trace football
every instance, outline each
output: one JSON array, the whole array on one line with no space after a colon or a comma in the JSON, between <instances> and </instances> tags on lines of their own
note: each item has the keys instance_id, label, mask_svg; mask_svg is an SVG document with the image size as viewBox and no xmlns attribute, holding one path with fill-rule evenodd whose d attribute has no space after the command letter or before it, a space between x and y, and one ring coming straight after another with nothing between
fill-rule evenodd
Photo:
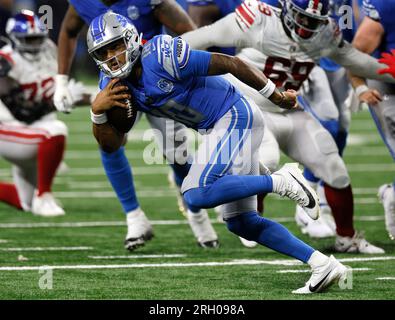
<instances>
[{"instance_id":1,"label":"football","mask_svg":"<svg viewBox=\"0 0 395 320\"><path fill-rule=\"evenodd\" d=\"M106 111L107 116L109 124L115 128L118 132L123 133L127 133L133 126L136 120L137 114L138 113L137 108L136 102L132 99L126 99L126 103L129 107L127 109L116 106ZM123 85L122 81L120 81L115 84L115 86ZM128 92L131 94L130 89Z\"/></svg>"}]
</instances>

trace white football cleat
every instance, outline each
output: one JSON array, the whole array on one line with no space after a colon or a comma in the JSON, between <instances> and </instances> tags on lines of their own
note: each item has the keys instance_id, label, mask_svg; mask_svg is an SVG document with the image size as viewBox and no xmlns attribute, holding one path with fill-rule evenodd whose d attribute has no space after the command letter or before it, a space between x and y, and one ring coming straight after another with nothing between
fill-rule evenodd
<instances>
[{"instance_id":1,"label":"white football cleat","mask_svg":"<svg viewBox=\"0 0 395 320\"><path fill-rule=\"evenodd\" d=\"M387 184L380 187L379 190L378 194L379 198L383 205L385 214L385 221L386 229L388 233L391 240L395 240L395 191L392 185Z\"/></svg>"},{"instance_id":2,"label":"white football cleat","mask_svg":"<svg viewBox=\"0 0 395 320\"><path fill-rule=\"evenodd\" d=\"M305 212L300 206L296 206L295 220L297 224L301 229L302 233L307 235L312 238L322 238L333 237L337 234L328 226L322 214L320 216L317 220L312 220L307 216Z\"/></svg>"},{"instance_id":3,"label":"white football cleat","mask_svg":"<svg viewBox=\"0 0 395 320\"><path fill-rule=\"evenodd\" d=\"M143 246L145 242L151 240L154 235L153 232L152 227L149 221L140 207L126 214L126 218L127 228L128 228L126 237L124 242L124 246L126 250L132 251L137 248Z\"/></svg>"},{"instance_id":4,"label":"white football cleat","mask_svg":"<svg viewBox=\"0 0 395 320\"><path fill-rule=\"evenodd\" d=\"M248 248L253 248L257 246L258 244L257 242L248 240L244 238L240 237L239 238L240 240L243 245Z\"/></svg>"},{"instance_id":5,"label":"white football cleat","mask_svg":"<svg viewBox=\"0 0 395 320\"><path fill-rule=\"evenodd\" d=\"M207 211L208 210L202 209L197 213L194 213L189 210L187 212L187 216L189 224L197 240L199 246L206 248L218 248L219 244L218 237L214 229L211 224Z\"/></svg>"},{"instance_id":6,"label":"white football cleat","mask_svg":"<svg viewBox=\"0 0 395 320\"><path fill-rule=\"evenodd\" d=\"M331 255L326 263L319 267L317 267L312 270L312 274L310 278L306 283L305 286L296 290L292 291L292 293L297 294L309 294L321 292L327 288L343 279L347 276L347 268L337 260Z\"/></svg>"},{"instance_id":7,"label":"white football cleat","mask_svg":"<svg viewBox=\"0 0 395 320\"><path fill-rule=\"evenodd\" d=\"M335 247L336 252L348 253L352 253L373 254L384 254L385 252L384 250L369 243L364 237L363 232L355 232L354 237L342 237L338 235L336 238Z\"/></svg>"},{"instance_id":8,"label":"white football cleat","mask_svg":"<svg viewBox=\"0 0 395 320\"><path fill-rule=\"evenodd\" d=\"M42 196L35 195L32 201L31 212L35 215L43 217L54 217L61 216L65 215L65 211L58 205L52 193L46 192L41 195Z\"/></svg>"},{"instance_id":9,"label":"white football cleat","mask_svg":"<svg viewBox=\"0 0 395 320\"><path fill-rule=\"evenodd\" d=\"M280 179L276 179L276 184L273 178L273 192L278 194L283 197L287 197L297 202L312 220L317 220L319 216L319 204L318 197L316 193L303 176L301 171L298 167L298 163L287 163L279 170L273 173L271 177L282 178Z\"/></svg>"}]
</instances>

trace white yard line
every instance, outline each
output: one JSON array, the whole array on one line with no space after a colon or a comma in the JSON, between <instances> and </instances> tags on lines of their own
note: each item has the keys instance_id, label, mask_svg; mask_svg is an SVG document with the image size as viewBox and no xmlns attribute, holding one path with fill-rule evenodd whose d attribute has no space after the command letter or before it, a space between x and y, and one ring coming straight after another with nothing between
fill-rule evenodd
<instances>
[{"instance_id":1,"label":"white yard line","mask_svg":"<svg viewBox=\"0 0 395 320\"><path fill-rule=\"evenodd\" d=\"M280 270L275 272L280 273L310 273L311 271L311 269L296 270L292 269L288 269L286 270ZM352 271L369 271L374 269L368 268L352 268Z\"/></svg>"},{"instance_id":2,"label":"white yard line","mask_svg":"<svg viewBox=\"0 0 395 320\"><path fill-rule=\"evenodd\" d=\"M302 265L302 263L296 260L260 260L242 259L240 260L234 260L226 262L213 261L209 262L174 263L154 263L132 264L122 264L100 265L65 265L43 266L6 266L0 267L0 271L29 271L41 270L42 268L64 270L69 269L75 270L80 269L118 269L141 268L158 268L181 267L205 267L226 266L249 265L270 265L283 266ZM368 258L359 258L359 261L377 261L376 259ZM360 270L364 271L369 268L360 268ZM380 257L383 258L391 258L395 259L395 257ZM302 273L307 271L301 270ZM390 259L382 259L386 261ZM342 262L342 259L338 260ZM352 270L358 270L357 268Z\"/></svg>"},{"instance_id":3,"label":"white yard line","mask_svg":"<svg viewBox=\"0 0 395 320\"><path fill-rule=\"evenodd\" d=\"M84 247L80 246L82 247L33 247L5 248L0 248L0 251L19 252L22 251L78 251L93 250L93 247Z\"/></svg>"},{"instance_id":4,"label":"white yard line","mask_svg":"<svg viewBox=\"0 0 395 320\"><path fill-rule=\"evenodd\" d=\"M127 222L123 221L82 221L80 222L49 222L27 223L0 223L0 229L10 229L19 228L23 229L38 228L70 228L93 227L110 227L125 226ZM152 225L184 225L188 224L188 220L185 219L181 220L150 220ZM379 216L356 216L354 220L361 221L366 221L371 222L376 221L380 221L384 220L384 214ZM286 222L294 222L294 217L267 217L270 219L285 223ZM220 223L215 219L211 219L211 223L216 224Z\"/></svg>"},{"instance_id":5,"label":"white yard line","mask_svg":"<svg viewBox=\"0 0 395 320\"><path fill-rule=\"evenodd\" d=\"M395 280L395 277L378 277L380 278L376 278L376 280Z\"/></svg>"},{"instance_id":6,"label":"white yard line","mask_svg":"<svg viewBox=\"0 0 395 320\"><path fill-rule=\"evenodd\" d=\"M0 244L8 243L8 240L4 239L0 239Z\"/></svg>"},{"instance_id":7,"label":"white yard line","mask_svg":"<svg viewBox=\"0 0 395 320\"><path fill-rule=\"evenodd\" d=\"M105 260L124 259L135 259L154 258L176 258L187 257L187 255L185 254L160 254L154 255L156 254L147 254L145 255L130 255L110 256L88 256L88 258L98 260Z\"/></svg>"}]
</instances>

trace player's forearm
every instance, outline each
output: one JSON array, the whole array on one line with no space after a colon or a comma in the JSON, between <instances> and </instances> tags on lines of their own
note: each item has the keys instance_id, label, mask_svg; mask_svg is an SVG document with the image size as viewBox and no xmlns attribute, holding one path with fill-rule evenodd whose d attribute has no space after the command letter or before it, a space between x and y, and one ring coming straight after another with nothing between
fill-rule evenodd
<instances>
[{"instance_id":1,"label":"player's forearm","mask_svg":"<svg viewBox=\"0 0 395 320\"><path fill-rule=\"evenodd\" d=\"M261 92L263 88L265 88L269 81L265 75L260 70L253 66L245 62L241 59L237 57L234 57L222 54L212 53L211 59L209 68L208 75L219 75L223 74L230 73L244 83L258 91ZM283 96L275 87L269 96L268 99L274 103L277 104L281 103Z\"/></svg>"},{"instance_id":2,"label":"player's forearm","mask_svg":"<svg viewBox=\"0 0 395 320\"><path fill-rule=\"evenodd\" d=\"M59 43L58 48L58 74L64 74L68 75L69 74L77 44L77 37L70 37L66 31L61 31L59 36L58 43Z\"/></svg>"},{"instance_id":3,"label":"player's forearm","mask_svg":"<svg viewBox=\"0 0 395 320\"><path fill-rule=\"evenodd\" d=\"M347 42L345 42L343 47L339 48L335 53L329 57L333 60L344 67L354 75L363 78L372 79L386 82L395 83L395 78L387 74L383 75L379 75L376 70L382 69L386 67L386 65L380 63L374 58L367 54L360 51Z\"/></svg>"},{"instance_id":4,"label":"player's forearm","mask_svg":"<svg viewBox=\"0 0 395 320\"><path fill-rule=\"evenodd\" d=\"M125 139L124 134L120 133L116 130L108 123L101 124L97 124L93 123L92 125L93 133L101 149L107 153L111 153L117 151L122 145Z\"/></svg>"},{"instance_id":5,"label":"player's forearm","mask_svg":"<svg viewBox=\"0 0 395 320\"><path fill-rule=\"evenodd\" d=\"M188 33L182 35L182 37L192 48L197 49L203 50L213 46L224 47L243 47L247 46L247 37L240 29L235 21L235 14L233 13L227 16L208 26L203 27Z\"/></svg>"},{"instance_id":6,"label":"player's forearm","mask_svg":"<svg viewBox=\"0 0 395 320\"><path fill-rule=\"evenodd\" d=\"M154 13L157 19L167 28L171 31L178 35L180 35L186 32L197 29L194 22L182 8L180 5L173 0L165 0L159 5L155 9Z\"/></svg>"}]
</instances>

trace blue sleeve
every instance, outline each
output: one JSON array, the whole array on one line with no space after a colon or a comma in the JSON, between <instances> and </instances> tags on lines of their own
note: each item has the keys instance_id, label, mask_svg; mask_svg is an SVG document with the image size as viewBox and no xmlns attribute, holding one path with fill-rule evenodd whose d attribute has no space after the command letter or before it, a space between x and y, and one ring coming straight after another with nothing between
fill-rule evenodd
<instances>
[{"instance_id":1,"label":"blue sleeve","mask_svg":"<svg viewBox=\"0 0 395 320\"><path fill-rule=\"evenodd\" d=\"M100 90L103 90L107 85L110 81L111 80L110 78L106 76L101 72L100 74L99 87Z\"/></svg>"},{"instance_id":2,"label":"blue sleeve","mask_svg":"<svg viewBox=\"0 0 395 320\"><path fill-rule=\"evenodd\" d=\"M367 16L372 19L376 21L381 21L385 13L385 7L386 7L383 0L364 0L363 3L363 9L365 16Z\"/></svg>"},{"instance_id":3,"label":"blue sleeve","mask_svg":"<svg viewBox=\"0 0 395 320\"><path fill-rule=\"evenodd\" d=\"M168 35L155 36L153 40L151 40L153 44L156 44L156 47L159 52L157 55L157 62L161 65L165 72L173 78L177 80L193 76L200 76L207 75L211 54L205 51L193 50L190 47L187 42L180 37L173 38Z\"/></svg>"}]
</instances>

